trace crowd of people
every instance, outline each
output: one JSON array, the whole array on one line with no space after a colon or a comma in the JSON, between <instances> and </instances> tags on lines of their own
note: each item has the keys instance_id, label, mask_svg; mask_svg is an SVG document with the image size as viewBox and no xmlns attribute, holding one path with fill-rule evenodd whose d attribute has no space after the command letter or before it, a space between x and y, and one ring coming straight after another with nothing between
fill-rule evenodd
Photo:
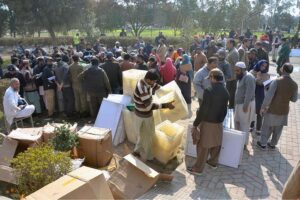
<instances>
[{"instance_id":1,"label":"crowd of people","mask_svg":"<svg viewBox=\"0 0 300 200\"><path fill-rule=\"evenodd\" d=\"M96 117L102 100L110 94L122 94L122 72L132 69L147 70L145 78L139 81L134 92L135 113L137 117L135 123L141 133L133 155L139 156L144 153L147 160L152 160L152 137L154 133L154 124L152 111L156 109L174 109L173 102L160 105L152 102L152 96L159 87L175 80L179 87L188 106L189 114L188 118L192 117L191 103L193 98L198 99L199 107L192 131L193 141L197 146L197 162L188 171L195 174L201 174L206 163L216 169L222 141L223 122L229 108L234 110L235 129L242 131L245 135L247 145L250 132L255 130L256 134L261 136L257 144L261 149L274 149L277 144L283 129L287 124L290 101L295 102L297 98L298 86L290 75L293 71L293 67L289 62L290 45L288 39L283 37L279 32L273 33L269 31L259 39L248 30L244 35L239 36L232 30L227 37L224 33L218 37L208 34L201 36L194 36L194 41L190 49L176 48L171 45L167 45L167 38L161 33L155 38L155 47L139 38L132 47L122 47L121 43L116 41L115 46L109 49L98 40L94 45L87 43L77 34L74 40L74 47L53 47L52 52L47 52L37 44L33 50L24 49L21 42L11 56L11 64L7 66L7 72L0 74L2 79L9 77L12 81L4 96L5 112L6 120L11 126L13 117L20 116L20 112L40 114L47 110L48 117L54 117L56 113L63 113L67 117ZM278 78L270 82L269 67L269 52L272 52L272 59L277 65ZM119 37L125 37L126 33L123 29ZM27 104L35 107L26 108ZM196 91L192 95L192 87Z\"/></svg>"}]
</instances>

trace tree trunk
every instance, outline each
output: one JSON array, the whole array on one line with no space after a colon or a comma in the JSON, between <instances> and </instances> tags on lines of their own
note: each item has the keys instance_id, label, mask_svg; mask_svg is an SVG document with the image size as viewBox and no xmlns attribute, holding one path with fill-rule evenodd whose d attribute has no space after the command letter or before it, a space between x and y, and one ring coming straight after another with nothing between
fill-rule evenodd
<instances>
[{"instance_id":1,"label":"tree trunk","mask_svg":"<svg viewBox=\"0 0 300 200\"><path fill-rule=\"evenodd\" d=\"M52 39L55 40L56 37L55 34L54 30L51 28L49 28L47 29Z\"/></svg>"}]
</instances>

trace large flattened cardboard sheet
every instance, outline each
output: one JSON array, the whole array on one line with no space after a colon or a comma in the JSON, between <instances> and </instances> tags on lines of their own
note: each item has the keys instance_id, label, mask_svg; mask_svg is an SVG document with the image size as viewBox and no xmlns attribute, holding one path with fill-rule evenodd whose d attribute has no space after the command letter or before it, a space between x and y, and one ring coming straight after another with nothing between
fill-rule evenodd
<instances>
[{"instance_id":1,"label":"large flattened cardboard sheet","mask_svg":"<svg viewBox=\"0 0 300 200\"><path fill-rule=\"evenodd\" d=\"M121 118L122 111L123 107L123 105L118 103L113 102L106 99L103 99L98 115L95 122L94 127L102 128L106 128L111 129L113 142L117 131L118 125Z\"/></svg>"},{"instance_id":2,"label":"large flattened cardboard sheet","mask_svg":"<svg viewBox=\"0 0 300 200\"><path fill-rule=\"evenodd\" d=\"M40 143L42 142L43 128L41 127L39 128L17 128L17 129L12 131L8 136L8 138L14 139L17 140L22 143Z\"/></svg>"},{"instance_id":3,"label":"large flattened cardboard sheet","mask_svg":"<svg viewBox=\"0 0 300 200\"><path fill-rule=\"evenodd\" d=\"M138 198L145 193L154 186L158 179L159 175L156 171L149 167L139 160L133 156L129 154L121 160L120 167L115 171L114 171L109 180L109 186L113 194L114 198L119 199L134 199Z\"/></svg>"}]
</instances>

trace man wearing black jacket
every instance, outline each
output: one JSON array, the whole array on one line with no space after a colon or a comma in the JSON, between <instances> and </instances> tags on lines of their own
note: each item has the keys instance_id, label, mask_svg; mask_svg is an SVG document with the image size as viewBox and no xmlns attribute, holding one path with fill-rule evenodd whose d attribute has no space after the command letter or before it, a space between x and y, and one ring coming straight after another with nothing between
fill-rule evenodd
<instances>
[{"instance_id":1,"label":"man wearing black jacket","mask_svg":"<svg viewBox=\"0 0 300 200\"><path fill-rule=\"evenodd\" d=\"M223 126L222 124L227 113L227 109L229 98L229 94L223 83L224 79L224 76L221 70L217 69L212 69L209 74L209 78L211 82L211 87L204 90L203 100L194 122L192 131L193 143L196 144L197 150L197 159L193 167L187 169L189 172L197 175L201 175L206 162L211 168L216 168L217 166L219 156L222 142ZM210 158L208 161L207 159L210 154Z\"/></svg>"},{"instance_id":2,"label":"man wearing black jacket","mask_svg":"<svg viewBox=\"0 0 300 200\"><path fill-rule=\"evenodd\" d=\"M100 66L106 73L109 80L109 81L111 88L113 94L120 94L120 93L122 86L122 72L119 64L114 62L113 59L113 54L110 52L108 52L106 56L107 60L106 61L103 65Z\"/></svg>"}]
</instances>

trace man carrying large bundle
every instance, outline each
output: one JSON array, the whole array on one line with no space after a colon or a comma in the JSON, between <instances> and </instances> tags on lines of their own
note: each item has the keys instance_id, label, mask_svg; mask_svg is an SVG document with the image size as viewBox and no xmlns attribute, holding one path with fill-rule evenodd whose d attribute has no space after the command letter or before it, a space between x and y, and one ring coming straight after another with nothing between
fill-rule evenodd
<instances>
[{"instance_id":1,"label":"man carrying large bundle","mask_svg":"<svg viewBox=\"0 0 300 200\"><path fill-rule=\"evenodd\" d=\"M159 78L155 70L150 69L147 73L144 79L138 81L134 92L135 114L136 114L134 123L137 131L138 129L140 134L137 143L134 150L134 156L140 157L142 153L146 160L153 160L152 145L153 137L155 133L155 127L153 115L153 110L165 108L174 109L172 102L161 104L154 103L152 97L155 93L160 87L156 82L157 82Z\"/></svg>"}]
</instances>

